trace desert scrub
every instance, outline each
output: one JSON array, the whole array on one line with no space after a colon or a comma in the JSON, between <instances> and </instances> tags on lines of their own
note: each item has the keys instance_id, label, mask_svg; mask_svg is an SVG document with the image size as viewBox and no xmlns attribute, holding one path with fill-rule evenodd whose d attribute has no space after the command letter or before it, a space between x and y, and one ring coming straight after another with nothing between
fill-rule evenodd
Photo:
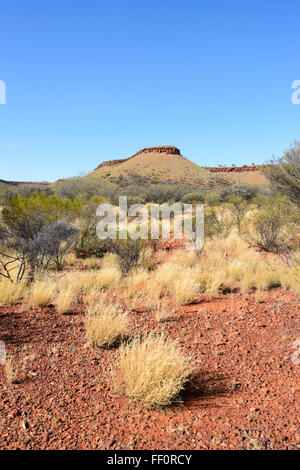
<instances>
[{"instance_id":1,"label":"desert scrub","mask_svg":"<svg viewBox=\"0 0 300 470\"><path fill-rule=\"evenodd\" d=\"M119 367L120 373L120 379L124 387L126 395L133 399L138 400L147 406L165 406L171 404L174 400L178 399L178 394L183 388L193 370L189 360L180 349L178 343L164 336L156 336L151 333L142 338L137 336L131 343L123 344L120 349Z\"/></svg>"},{"instance_id":2,"label":"desert scrub","mask_svg":"<svg viewBox=\"0 0 300 470\"><path fill-rule=\"evenodd\" d=\"M85 327L87 342L88 347L109 347L124 337L128 324L128 319L127 314L118 309L114 304L108 305L98 313L96 307L89 310L85 320Z\"/></svg>"}]
</instances>

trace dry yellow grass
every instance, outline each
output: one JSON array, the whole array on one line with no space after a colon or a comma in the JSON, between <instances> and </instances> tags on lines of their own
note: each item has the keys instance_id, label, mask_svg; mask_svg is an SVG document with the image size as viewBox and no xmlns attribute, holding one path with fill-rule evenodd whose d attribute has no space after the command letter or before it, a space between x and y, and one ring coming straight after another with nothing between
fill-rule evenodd
<instances>
[{"instance_id":1,"label":"dry yellow grass","mask_svg":"<svg viewBox=\"0 0 300 470\"><path fill-rule=\"evenodd\" d=\"M221 290L231 290L239 287L244 294L254 288L263 291L280 286L290 289L296 293L299 292L299 281L300 271L299 264L296 263L292 268L284 267L282 260L276 256L264 258L260 253L256 252L247 245L244 241L239 239L235 233L231 233L227 238L211 241L206 245L203 255L199 263L192 267L190 276L200 282L200 290L209 294L214 295Z\"/></svg>"},{"instance_id":2,"label":"dry yellow grass","mask_svg":"<svg viewBox=\"0 0 300 470\"><path fill-rule=\"evenodd\" d=\"M183 277L176 280L168 287L172 295L177 303L181 305L186 305L192 302L199 291L199 284L193 279L189 277Z\"/></svg>"},{"instance_id":3,"label":"dry yellow grass","mask_svg":"<svg viewBox=\"0 0 300 470\"><path fill-rule=\"evenodd\" d=\"M90 290L108 288L114 288L118 286L121 278L121 274L120 270L116 267L111 266L100 270L82 271L75 271L66 273L59 278L58 285L59 291L72 291L76 297L80 292L87 292Z\"/></svg>"},{"instance_id":4,"label":"dry yellow grass","mask_svg":"<svg viewBox=\"0 0 300 470\"><path fill-rule=\"evenodd\" d=\"M89 257L91 258L86 258L82 260L82 264L89 269L95 269L99 264L99 259L98 259L95 257Z\"/></svg>"},{"instance_id":5,"label":"dry yellow grass","mask_svg":"<svg viewBox=\"0 0 300 470\"><path fill-rule=\"evenodd\" d=\"M77 271L68 272L63 274L58 280L58 288L59 292L70 291L68 292L73 292L74 296L77 296L81 291L85 291L93 287L93 273L87 272Z\"/></svg>"},{"instance_id":6,"label":"dry yellow grass","mask_svg":"<svg viewBox=\"0 0 300 470\"><path fill-rule=\"evenodd\" d=\"M265 291L271 288L281 286L287 289L293 290L295 293L299 292L299 280L300 272L299 265L296 265L292 268L283 267L281 260L275 257L265 261L261 254L249 248L247 244L237 236L234 231L227 237L222 239L210 240L206 243L204 251L199 261L192 266L182 267L185 272L185 277L189 277L199 283L199 290L214 297L219 291L230 291L238 287L243 293L247 293L252 289L257 289L260 291ZM163 273L165 268L161 267L161 273ZM176 273L179 271L175 268Z\"/></svg>"},{"instance_id":7,"label":"dry yellow grass","mask_svg":"<svg viewBox=\"0 0 300 470\"><path fill-rule=\"evenodd\" d=\"M146 287L149 276L147 272L142 270L139 270L131 272L125 280L125 287L128 297L132 298L134 297L141 291L142 287Z\"/></svg>"},{"instance_id":8,"label":"dry yellow grass","mask_svg":"<svg viewBox=\"0 0 300 470\"><path fill-rule=\"evenodd\" d=\"M177 264L170 262L164 264L159 266L155 274L155 279L160 285L165 287L171 295L175 298L176 302L182 305L185 305L191 302L195 296L199 291L199 284L196 279L194 279L192 275L193 271L189 265L185 266L182 264Z\"/></svg>"},{"instance_id":9,"label":"dry yellow grass","mask_svg":"<svg viewBox=\"0 0 300 470\"><path fill-rule=\"evenodd\" d=\"M67 266L74 266L78 264L79 264L80 261L77 259L75 253L67 253L64 258L64 265Z\"/></svg>"},{"instance_id":10,"label":"dry yellow grass","mask_svg":"<svg viewBox=\"0 0 300 470\"><path fill-rule=\"evenodd\" d=\"M195 265L198 261L195 251L189 250L184 250L180 249L175 251L170 258L169 262L173 264L187 266L191 266Z\"/></svg>"},{"instance_id":11,"label":"dry yellow grass","mask_svg":"<svg viewBox=\"0 0 300 470\"><path fill-rule=\"evenodd\" d=\"M291 290L293 292L297 295L300 295L300 266L295 266L295 267L288 269L282 269L280 272L280 281L283 288L287 290Z\"/></svg>"},{"instance_id":12,"label":"dry yellow grass","mask_svg":"<svg viewBox=\"0 0 300 470\"><path fill-rule=\"evenodd\" d=\"M119 268L119 260L117 255L112 253L106 253L102 260L102 268L108 268L112 267Z\"/></svg>"},{"instance_id":13,"label":"dry yellow grass","mask_svg":"<svg viewBox=\"0 0 300 470\"><path fill-rule=\"evenodd\" d=\"M76 294L73 288L69 288L69 289L59 291L54 300L54 302L56 309L59 314L65 314L70 312L71 310L72 305L76 300Z\"/></svg>"},{"instance_id":14,"label":"dry yellow grass","mask_svg":"<svg viewBox=\"0 0 300 470\"><path fill-rule=\"evenodd\" d=\"M115 305L111 304L97 311L94 307L87 315L85 321L85 327L88 346L95 347L111 347L116 341L121 339L125 335L128 324L128 319L127 314L122 312Z\"/></svg>"},{"instance_id":15,"label":"dry yellow grass","mask_svg":"<svg viewBox=\"0 0 300 470\"><path fill-rule=\"evenodd\" d=\"M45 307L53 303L57 292L57 283L52 280L45 280L43 281L38 281L33 283L25 298L25 300L29 307Z\"/></svg>"},{"instance_id":16,"label":"dry yellow grass","mask_svg":"<svg viewBox=\"0 0 300 470\"><path fill-rule=\"evenodd\" d=\"M119 267L111 266L113 267L107 267L103 268L99 271L97 271L94 280L95 285L100 288L114 288L118 287L122 276Z\"/></svg>"},{"instance_id":17,"label":"dry yellow grass","mask_svg":"<svg viewBox=\"0 0 300 470\"><path fill-rule=\"evenodd\" d=\"M164 336L155 336L151 333L143 338L138 337L128 344L121 345L120 352L119 368L126 395L133 399L138 400L147 406L164 406L168 405L178 398L178 394L183 388L189 377L193 371L190 361L183 353L176 342Z\"/></svg>"},{"instance_id":18,"label":"dry yellow grass","mask_svg":"<svg viewBox=\"0 0 300 470\"><path fill-rule=\"evenodd\" d=\"M106 292L104 292L98 289L92 289L94 290L89 290L84 296L84 303L86 306L88 311L94 310L99 311L109 303Z\"/></svg>"},{"instance_id":19,"label":"dry yellow grass","mask_svg":"<svg viewBox=\"0 0 300 470\"><path fill-rule=\"evenodd\" d=\"M5 365L4 367L7 380L10 385L18 383L18 379L17 374L14 369L13 366L12 358L10 356L6 356Z\"/></svg>"},{"instance_id":20,"label":"dry yellow grass","mask_svg":"<svg viewBox=\"0 0 300 470\"><path fill-rule=\"evenodd\" d=\"M159 283L161 285L167 288L173 284L181 275L184 269L185 269L182 265L178 265L174 263L170 263L169 261L165 263L160 265L157 269L154 275L154 277L155 281Z\"/></svg>"},{"instance_id":21,"label":"dry yellow grass","mask_svg":"<svg viewBox=\"0 0 300 470\"><path fill-rule=\"evenodd\" d=\"M155 267L155 265L153 257L153 253L151 249L150 248L146 248L144 249L143 249L138 262L138 266L140 269L148 271L152 271Z\"/></svg>"},{"instance_id":22,"label":"dry yellow grass","mask_svg":"<svg viewBox=\"0 0 300 470\"><path fill-rule=\"evenodd\" d=\"M155 307L155 317L157 321L161 323L166 321L170 318L171 314L171 312L170 307L168 303L164 301L160 302L158 302Z\"/></svg>"},{"instance_id":23,"label":"dry yellow grass","mask_svg":"<svg viewBox=\"0 0 300 470\"><path fill-rule=\"evenodd\" d=\"M1 278L0 283L0 304L9 304L11 305L22 299L25 294L27 287L26 288L26 283L23 281L19 283L13 283L9 280L4 278Z\"/></svg>"},{"instance_id":24,"label":"dry yellow grass","mask_svg":"<svg viewBox=\"0 0 300 470\"><path fill-rule=\"evenodd\" d=\"M156 281L155 277L155 273L154 272L154 277L150 277L145 287L145 297L143 301L145 308L150 311L155 310L156 306L158 302L164 295L163 287Z\"/></svg>"}]
</instances>

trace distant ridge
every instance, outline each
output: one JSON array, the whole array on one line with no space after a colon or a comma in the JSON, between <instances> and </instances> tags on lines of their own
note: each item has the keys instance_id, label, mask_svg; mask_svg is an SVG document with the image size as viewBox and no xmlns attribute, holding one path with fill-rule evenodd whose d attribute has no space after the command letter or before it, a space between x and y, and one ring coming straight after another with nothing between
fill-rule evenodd
<instances>
[{"instance_id":1,"label":"distant ridge","mask_svg":"<svg viewBox=\"0 0 300 470\"><path fill-rule=\"evenodd\" d=\"M267 165L245 165L243 166L219 167L204 167L211 173L216 173L221 176L229 179L236 183L257 185L262 186L266 186L270 184L267 179L264 175L263 170Z\"/></svg>"}]
</instances>

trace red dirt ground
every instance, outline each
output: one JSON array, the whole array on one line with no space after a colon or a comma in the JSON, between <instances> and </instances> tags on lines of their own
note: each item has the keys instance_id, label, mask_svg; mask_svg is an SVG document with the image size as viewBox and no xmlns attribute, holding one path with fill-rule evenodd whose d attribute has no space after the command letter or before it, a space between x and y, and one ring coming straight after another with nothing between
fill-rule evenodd
<instances>
[{"instance_id":1,"label":"red dirt ground","mask_svg":"<svg viewBox=\"0 0 300 470\"><path fill-rule=\"evenodd\" d=\"M294 342L300 339L299 324L299 299L290 293L278 289L270 292L265 303L256 302L254 294L244 295L237 294L223 295L212 301L199 297L199 303L176 309L167 323L156 323L152 312L130 313L131 333L150 329L162 331L179 340L196 367L196 374L188 390L182 394L184 404L164 410L146 409L127 400L122 393L115 390L110 378L110 370L117 362L118 350L86 349L83 325L84 309L80 305L71 315L59 316L53 308L25 311L22 305L0 307L0 335L13 359L14 367L18 374L19 384L7 384L3 364L0 368L0 449L251 449L300 449L299 414L300 398L299 367Z\"/></svg>"}]
</instances>

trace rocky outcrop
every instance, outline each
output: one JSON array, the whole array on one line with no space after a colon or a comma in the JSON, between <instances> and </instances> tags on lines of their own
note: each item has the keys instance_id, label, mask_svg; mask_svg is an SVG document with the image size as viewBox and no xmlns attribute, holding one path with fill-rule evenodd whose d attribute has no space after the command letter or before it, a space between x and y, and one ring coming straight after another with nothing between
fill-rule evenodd
<instances>
[{"instance_id":1,"label":"rocky outcrop","mask_svg":"<svg viewBox=\"0 0 300 470\"><path fill-rule=\"evenodd\" d=\"M181 155L180 152L180 150L174 146L156 146L158 147L153 147L145 148L138 152L137 154L154 153L164 153L172 155Z\"/></svg>"},{"instance_id":2,"label":"rocky outcrop","mask_svg":"<svg viewBox=\"0 0 300 470\"><path fill-rule=\"evenodd\" d=\"M171 155L181 155L179 149L174 146L160 146L156 147L153 147L145 148L136 153L133 157L126 158L124 159L120 159L105 161L98 165L96 168L97 169L104 167L111 167L117 165L126 161L138 155L150 153L163 153Z\"/></svg>"},{"instance_id":3,"label":"rocky outcrop","mask_svg":"<svg viewBox=\"0 0 300 470\"><path fill-rule=\"evenodd\" d=\"M251 166L242 166L222 167L206 167L204 168L210 172L217 173L229 173L250 172L256 172L261 170L267 165L253 165Z\"/></svg>"},{"instance_id":4,"label":"rocky outcrop","mask_svg":"<svg viewBox=\"0 0 300 470\"><path fill-rule=\"evenodd\" d=\"M128 160L128 158L126 159L120 159L105 161L98 165L96 169L101 168L106 166L111 167L119 164L124 162L124 161Z\"/></svg>"}]
</instances>

